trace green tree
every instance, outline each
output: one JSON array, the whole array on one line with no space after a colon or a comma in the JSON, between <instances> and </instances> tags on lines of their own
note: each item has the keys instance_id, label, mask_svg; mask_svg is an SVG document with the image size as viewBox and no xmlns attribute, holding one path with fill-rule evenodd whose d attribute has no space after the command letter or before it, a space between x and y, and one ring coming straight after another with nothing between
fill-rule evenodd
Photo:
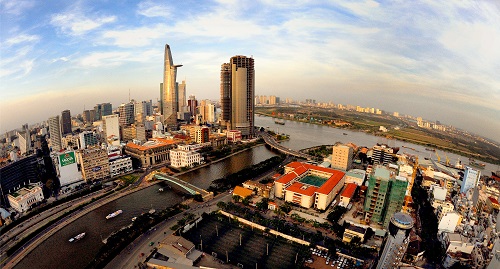
<instances>
[{"instance_id":1,"label":"green tree","mask_svg":"<svg viewBox=\"0 0 500 269\"><path fill-rule=\"evenodd\" d=\"M241 201L241 197L237 195L233 195L233 197L232 198L235 203L237 203Z\"/></svg>"},{"instance_id":2,"label":"green tree","mask_svg":"<svg viewBox=\"0 0 500 269\"><path fill-rule=\"evenodd\" d=\"M225 210L226 208L226 203L222 201L221 201L217 203L217 205L220 209Z\"/></svg>"}]
</instances>

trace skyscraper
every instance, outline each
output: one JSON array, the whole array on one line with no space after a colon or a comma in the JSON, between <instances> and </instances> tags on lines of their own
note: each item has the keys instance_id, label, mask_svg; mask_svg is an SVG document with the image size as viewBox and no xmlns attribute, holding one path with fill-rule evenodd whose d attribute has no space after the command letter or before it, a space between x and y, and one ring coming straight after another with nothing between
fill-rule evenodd
<instances>
[{"instance_id":1,"label":"skyscraper","mask_svg":"<svg viewBox=\"0 0 500 269\"><path fill-rule=\"evenodd\" d=\"M72 133L71 117L70 110L63 110L61 114L61 125L62 129L61 130L63 135Z\"/></svg>"},{"instance_id":2,"label":"skyscraper","mask_svg":"<svg viewBox=\"0 0 500 269\"><path fill-rule=\"evenodd\" d=\"M186 81L184 80L183 79L182 83L178 84L178 112L187 112L186 107L187 103L186 96Z\"/></svg>"},{"instance_id":3,"label":"skyscraper","mask_svg":"<svg viewBox=\"0 0 500 269\"><path fill-rule=\"evenodd\" d=\"M188 101L188 108L190 113L192 117L195 116L196 116L197 112L198 103L195 96L194 95L190 95Z\"/></svg>"},{"instance_id":4,"label":"skyscraper","mask_svg":"<svg viewBox=\"0 0 500 269\"><path fill-rule=\"evenodd\" d=\"M389 227L389 231L385 246L381 256L378 262L377 269L395 269L399 268L401 260L405 254L408 246L409 240L409 236L412 228L414 224L412 217L407 213L397 212L391 217Z\"/></svg>"},{"instance_id":5,"label":"skyscraper","mask_svg":"<svg viewBox=\"0 0 500 269\"><path fill-rule=\"evenodd\" d=\"M135 120L134 106L134 102L132 100L131 102L123 104L120 105L119 110L119 122L120 126L125 126L133 124Z\"/></svg>"},{"instance_id":6,"label":"skyscraper","mask_svg":"<svg viewBox=\"0 0 500 269\"><path fill-rule=\"evenodd\" d=\"M111 115L105 116L104 115L102 119L103 121L103 129L108 145L112 144L113 145L119 145L121 137L120 136L119 120L119 116L115 114Z\"/></svg>"},{"instance_id":7,"label":"skyscraper","mask_svg":"<svg viewBox=\"0 0 500 269\"><path fill-rule=\"evenodd\" d=\"M48 122L49 126L50 142L52 150L53 151L57 151L61 150L62 144L61 140L61 136L60 121L59 116L49 117Z\"/></svg>"},{"instance_id":8,"label":"skyscraper","mask_svg":"<svg viewBox=\"0 0 500 269\"><path fill-rule=\"evenodd\" d=\"M170 126L176 126L177 122L178 102L178 85L176 81L177 68L183 65L174 65L169 45L167 43L165 46L164 65L163 94L161 97L162 98L163 108L162 112L164 119L165 125Z\"/></svg>"},{"instance_id":9,"label":"skyscraper","mask_svg":"<svg viewBox=\"0 0 500 269\"><path fill-rule=\"evenodd\" d=\"M475 187L478 185L481 174L481 172L468 166L466 166L464 173L464 174L460 191L461 193L465 193L470 189Z\"/></svg>"},{"instance_id":10,"label":"skyscraper","mask_svg":"<svg viewBox=\"0 0 500 269\"><path fill-rule=\"evenodd\" d=\"M333 146L332 154L331 167L333 168L340 169L346 171L350 169L352 165L352 161L353 151L352 147L340 144L341 145L337 145Z\"/></svg>"},{"instance_id":11,"label":"skyscraper","mask_svg":"<svg viewBox=\"0 0 500 269\"><path fill-rule=\"evenodd\" d=\"M221 97L222 119L224 122L229 120L231 129L241 131L243 136L249 137L253 136L254 118L254 106L255 84L254 59L244 56L239 55L231 57L230 63L221 64Z\"/></svg>"},{"instance_id":12,"label":"skyscraper","mask_svg":"<svg viewBox=\"0 0 500 269\"><path fill-rule=\"evenodd\" d=\"M103 104L98 104L94 107L95 115L95 121L102 120L103 115L104 116L111 115L112 113L112 105L109 103L101 103Z\"/></svg>"}]
</instances>

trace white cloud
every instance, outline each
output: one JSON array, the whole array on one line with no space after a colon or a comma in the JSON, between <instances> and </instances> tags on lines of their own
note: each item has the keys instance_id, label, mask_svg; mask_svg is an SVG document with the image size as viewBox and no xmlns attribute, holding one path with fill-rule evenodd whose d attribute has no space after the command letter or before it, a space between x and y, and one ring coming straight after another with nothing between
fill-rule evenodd
<instances>
[{"instance_id":1,"label":"white cloud","mask_svg":"<svg viewBox=\"0 0 500 269\"><path fill-rule=\"evenodd\" d=\"M20 15L35 5L35 1L29 0L0 0L0 14L4 14L17 15L15 16Z\"/></svg>"},{"instance_id":2,"label":"white cloud","mask_svg":"<svg viewBox=\"0 0 500 269\"><path fill-rule=\"evenodd\" d=\"M152 27L142 27L130 29L120 30L111 30L103 32L102 36L105 44L110 43L106 41L110 39L112 44L119 47L138 47L145 46L149 45L156 40L165 37L167 26L163 24L158 24Z\"/></svg>"},{"instance_id":3,"label":"white cloud","mask_svg":"<svg viewBox=\"0 0 500 269\"><path fill-rule=\"evenodd\" d=\"M10 38L5 41L5 45L8 46L16 45L21 43L30 42L34 42L40 40L40 37L37 35L30 35L22 34Z\"/></svg>"},{"instance_id":4,"label":"white cloud","mask_svg":"<svg viewBox=\"0 0 500 269\"><path fill-rule=\"evenodd\" d=\"M125 52L94 52L84 57L79 61L81 66L86 67L101 67L118 66L122 64L123 62L127 60L131 53Z\"/></svg>"},{"instance_id":5,"label":"white cloud","mask_svg":"<svg viewBox=\"0 0 500 269\"><path fill-rule=\"evenodd\" d=\"M90 31L98 28L105 24L115 22L117 17L113 16L87 16L77 9L76 11L61 13L51 16L51 24L60 29L63 33L78 36L86 33Z\"/></svg>"},{"instance_id":6,"label":"white cloud","mask_svg":"<svg viewBox=\"0 0 500 269\"><path fill-rule=\"evenodd\" d=\"M139 2L137 13L144 16L149 17L168 17L171 13L171 11L169 7L163 4L155 3L151 1L144 1L140 3Z\"/></svg>"}]
</instances>

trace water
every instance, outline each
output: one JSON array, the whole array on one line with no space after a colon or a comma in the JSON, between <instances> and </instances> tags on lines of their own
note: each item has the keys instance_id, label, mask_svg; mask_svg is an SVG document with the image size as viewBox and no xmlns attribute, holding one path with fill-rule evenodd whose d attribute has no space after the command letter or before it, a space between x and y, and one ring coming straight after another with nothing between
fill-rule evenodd
<instances>
[{"instance_id":1,"label":"water","mask_svg":"<svg viewBox=\"0 0 500 269\"><path fill-rule=\"evenodd\" d=\"M93 211L65 227L52 236L24 258L15 268L70 268L74 269L83 268L92 260L102 245L101 238L105 238L114 231L131 224L131 218L149 210L152 208L161 209L172 206L182 200L182 195L167 189L161 193L157 191L162 185L156 185L122 198ZM374 136L364 133L292 121L286 121L285 125L276 125L273 118L256 116L256 126L268 127L275 132L289 134L291 137L289 141L282 142L284 146L297 150L314 146L339 142L345 143L352 142L357 145L371 147L378 143L385 143L392 147L400 147L400 152L407 152L418 156L422 158L431 156L435 159L435 154L425 150L424 146ZM207 188L212 180L220 178L267 159L276 155L265 147L261 146L246 151L211 165L183 175L180 178L202 188ZM85 238L78 242L69 243L68 239L82 232L87 232ZM453 165L459 157L465 164L468 158L459 156L451 153L446 153ZM119 209L123 209L122 214L110 220L105 219L106 215ZM486 163L486 169L481 172L489 175L489 171L496 171L498 166ZM441 150L437 152L444 161L444 154Z\"/></svg>"}]
</instances>

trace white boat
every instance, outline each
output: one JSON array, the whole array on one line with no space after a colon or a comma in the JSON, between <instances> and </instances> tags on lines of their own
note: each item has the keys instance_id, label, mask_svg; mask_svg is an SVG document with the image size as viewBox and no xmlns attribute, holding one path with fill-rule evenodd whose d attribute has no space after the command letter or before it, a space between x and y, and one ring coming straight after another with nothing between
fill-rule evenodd
<instances>
[{"instance_id":1,"label":"white boat","mask_svg":"<svg viewBox=\"0 0 500 269\"><path fill-rule=\"evenodd\" d=\"M163 188L158 188L160 189L157 191L162 192L165 190Z\"/></svg>"},{"instance_id":2,"label":"white boat","mask_svg":"<svg viewBox=\"0 0 500 269\"><path fill-rule=\"evenodd\" d=\"M110 219L115 217L122 213L124 211L120 210L118 210L114 212L107 215L106 218L106 219Z\"/></svg>"},{"instance_id":3,"label":"white boat","mask_svg":"<svg viewBox=\"0 0 500 269\"><path fill-rule=\"evenodd\" d=\"M79 234L74 237L69 239L68 241L70 242L74 242L78 241L84 237L86 233L81 233Z\"/></svg>"},{"instance_id":4,"label":"white boat","mask_svg":"<svg viewBox=\"0 0 500 269\"><path fill-rule=\"evenodd\" d=\"M135 221L137 218L138 217L134 217L133 216L132 221Z\"/></svg>"}]
</instances>

